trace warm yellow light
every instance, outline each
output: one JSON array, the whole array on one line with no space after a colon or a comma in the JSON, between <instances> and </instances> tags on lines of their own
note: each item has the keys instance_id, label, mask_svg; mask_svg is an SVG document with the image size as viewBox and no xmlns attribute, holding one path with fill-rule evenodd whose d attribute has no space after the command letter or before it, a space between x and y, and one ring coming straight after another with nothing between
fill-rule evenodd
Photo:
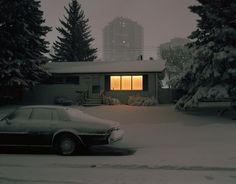
<instances>
[{"instance_id":1,"label":"warm yellow light","mask_svg":"<svg viewBox=\"0 0 236 184\"><path fill-rule=\"evenodd\" d=\"M110 81L110 90L120 90L121 89L120 76L111 76Z\"/></svg>"},{"instance_id":2,"label":"warm yellow light","mask_svg":"<svg viewBox=\"0 0 236 184\"><path fill-rule=\"evenodd\" d=\"M132 90L143 90L143 76L132 76Z\"/></svg>"},{"instance_id":3,"label":"warm yellow light","mask_svg":"<svg viewBox=\"0 0 236 184\"><path fill-rule=\"evenodd\" d=\"M110 90L143 90L143 76L141 75L139 76L111 76L110 79Z\"/></svg>"},{"instance_id":4,"label":"warm yellow light","mask_svg":"<svg viewBox=\"0 0 236 184\"><path fill-rule=\"evenodd\" d=\"M131 76L121 76L121 82L122 80L121 85L122 83L121 88L123 90L131 90Z\"/></svg>"}]
</instances>

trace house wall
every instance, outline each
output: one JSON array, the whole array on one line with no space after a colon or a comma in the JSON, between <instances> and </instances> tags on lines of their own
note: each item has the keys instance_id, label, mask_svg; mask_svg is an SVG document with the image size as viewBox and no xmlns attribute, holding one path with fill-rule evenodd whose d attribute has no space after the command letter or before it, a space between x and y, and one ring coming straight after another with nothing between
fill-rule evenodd
<instances>
[{"instance_id":1,"label":"house wall","mask_svg":"<svg viewBox=\"0 0 236 184\"><path fill-rule=\"evenodd\" d=\"M76 91L80 89L79 88L78 85L64 84L44 84L36 86L33 89L26 92L23 98L23 102L21 102L25 105L31 105L40 104L38 105L45 104L54 104L55 98L60 96L65 97L74 101L75 103L76 99L76 95L77 95Z\"/></svg>"},{"instance_id":2,"label":"house wall","mask_svg":"<svg viewBox=\"0 0 236 184\"><path fill-rule=\"evenodd\" d=\"M165 88L159 88L158 92L159 94L158 99L159 97L159 103L162 104L171 104L176 103L181 96L183 96L184 91L179 89Z\"/></svg>"},{"instance_id":3,"label":"house wall","mask_svg":"<svg viewBox=\"0 0 236 184\"><path fill-rule=\"evenodd\" d=\"M129 96L135 96L133 95L154 97L158 100L157 95L158 97L158 77L156 73L118 73L112 74L83 74L79 75L80 80L79 84L43 84L36 86L31 90L25 93L23 100L23 104L54 104L55 98L58 97L65 97L71 100L75 103L78 98L78 93L75 91L89 91L89 96L94 98L99 97L100 91L104 91L105 96L110 96L114 98L118 98L122 103L127 104ZM105 81L105 75L148 75L148 86L147 90L141 91L114 91L106 90ZM100 87L96 93L92 93L93 85L99 85Z\"/></svg>"},{"instance_id":4,"label":"house wall","mask_svg":"<svg viewBox=\"0 0 236 184\"><path fill-rule=\"evenodd\" d=\"M58 97L67 97L65 98L72 100L75 104L78 97L78 95L77 91L85 91L90 90L91 76L92 75L86 74L79 75L80 79L79 84L41 84L36 86L32 89L26 92L23 97L22 104L54 104L55 98Z\"/></svg>"}]
</instances>

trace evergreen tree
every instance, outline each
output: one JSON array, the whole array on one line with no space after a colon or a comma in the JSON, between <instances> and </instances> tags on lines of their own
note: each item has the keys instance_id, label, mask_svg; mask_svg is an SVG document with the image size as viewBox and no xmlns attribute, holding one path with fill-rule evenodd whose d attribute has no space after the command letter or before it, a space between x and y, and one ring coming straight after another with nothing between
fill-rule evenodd
<instances>
[{"instance_id":1,"label":"evergreen tree","mask_svg":"<svg viewBox=\"0 0 236 184\"><path fill-rule=\"evenodd\" d=\"M199 15L198 26L197 30L192 33L189 38L194 41L189 46L195 49L194 57L188 68L181 77L181 81L177 86L187 91L186 94L179 100L176 107L180 109L184 109L198 105L199 101L206 99L211 99L215 100L221 98L231 98L236 96L236 0L198 0L200 5L190 7L191 11Z\"/></svg>"},{"instance_id":2,"label":"evergreen tree","mask_svg":"<svg viewBox=\"0 0 236 184\"><path fill-rule=\"evenodd\" d=\"M69 8L65 8L66 12L68 15L68 17L64 16L65 21L60 19L60 23L62 24L62 27L57 27L58 32L61 34L61 37L59 36L57 41L53 44L54 54L50 56L52 56L52 60L56 62L60 62L67 61L71 62L74 61L92 61L96 59L96 55L97 49L92 48L91 45L92 41L94 40L91 36L88 24L89 20L85 18L84 12L81 8L81 6L78 2L77 0L72 0L69 4Z\"/></svg>"},{"instance_id":3,"label":"evergreen tree","mask_svg":"<svg viewBox=\"0 0 236 184\"><path fill-rule=\"evenodd\" d=\"M40 9L40 2L36 0L1 0L0 3L0 71L0 91L5 95L9 95L5 93L10 89L13 90L19 88L29 88L40 81L43 77L47 76L47 72L46 72L41 68L41 64L45 63L47 59L44 55L44 53L48 52L47 47L48 42L45 41L45 37L50 28L44 25L43 13Z\"/></svg>"}]
</instances>

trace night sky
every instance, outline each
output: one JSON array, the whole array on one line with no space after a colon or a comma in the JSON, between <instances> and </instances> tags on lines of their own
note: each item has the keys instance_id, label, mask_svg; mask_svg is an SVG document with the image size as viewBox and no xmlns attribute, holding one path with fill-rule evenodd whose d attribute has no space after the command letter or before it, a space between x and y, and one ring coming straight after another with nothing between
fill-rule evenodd
<instances>
[{"instance_id":1,"label":"night sky","mask_svg":"<svg viewBox=\"0 0 236 184\"><path fill-rule=\"evenodd\" d=\"M89 24L91 27L92 36L95 38L94 45L98 50L98 57L102 59L102 31L105 26L116 17L120 16L131 19L137 22L144 27L144 59L151 57L156 58L157 48L161 43L164 43L175 37L182 37L186 38L190 33L196 29L196 22L197 16L189 11L188 6L197 4L197 0L79 0L87 18L89 18ZM69 0L41 0L42 9L44 12L44 16L46 20L46 24L53 27L53 31L48 34L47 38L52 44L58 34L54 26L60 26L59 22L59 18L62 18L65 13L64 6L68 6Z\"/></svg>"}]
</instances>

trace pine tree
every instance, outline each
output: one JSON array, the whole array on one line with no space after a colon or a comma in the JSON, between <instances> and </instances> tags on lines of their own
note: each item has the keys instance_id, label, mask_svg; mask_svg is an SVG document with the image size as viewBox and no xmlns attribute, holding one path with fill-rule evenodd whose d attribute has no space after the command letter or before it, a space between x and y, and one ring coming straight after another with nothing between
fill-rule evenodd
<instances>
[{"instance_id":1,"label":"pine tree","mask_svg":"<svg viewBox=\"0 0 236 184\"><path fill-rule=\"evenodd\" d=\"M184 109L198 105L199 101L206 99L216 100L222 98L236 98L236 0L198 0L200 5L190 7L191 11L199 15L198 26L197 30L192 33L189 38L194 41L189 46L195 49L194 57L188 68L181 77L181 81L177 86L187 91L186 94L177 103L176 107L180 109Z\"/></svg>"},{"instance_id":2,"label":"pine tree","mask_svg":"<svg viewBox=\"0 0 236 184\"><path fill-rule=\"evenodd\" d=\"M8 95L9 89L13 90L17 88L29 88L38 83L43 77L47 76L47 72L42 69L41 64L45 63L48 59L43 54L48 52L47 47L48 42L45 41L45 37L50 28L44 25L43 13L40 9L40 1L34 0L10 0L0 0L0 46L1 44L0 53L0 89L1 93Z\"/></svg>"},{"instance_id":3,"label":"pine tree","mask_svg":"<svg viewBox=\"0 0 236 184\"><path fill-rule=\"evenodd\" d=\"M69 4L69 8L65 8L66 12L68 15L68 17L64 16L65 21L60 19L60 23L62 24L62 27L57 27L58 32L62 35L60 36L62 37L58 36L58 41L55 42L53 46L54 52L52 56L52 60L56 62L60 62L67 61L71 62L76 61L92 61L96 59L96 55L97 49L92 48L91 44L94 40L91 36L88 24L89 19L85 18L84 12L81 8L81 6L78 2L77 0L72 0Z\"/></svg>"}]
</instances>

